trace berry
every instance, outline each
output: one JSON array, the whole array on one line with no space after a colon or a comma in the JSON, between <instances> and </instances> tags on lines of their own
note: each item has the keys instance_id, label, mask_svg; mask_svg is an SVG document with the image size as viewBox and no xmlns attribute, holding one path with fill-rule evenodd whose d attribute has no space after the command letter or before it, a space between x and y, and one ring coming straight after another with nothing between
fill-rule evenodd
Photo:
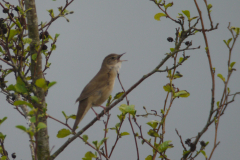
<instances>
[{"instance_id":1,"label":"berry","mask_svg":"<svg viewBox=\"0 0 240 160\"><path fill-rule=\"evenodd\" d=\"M7 28L3 28L5 29L2 29L2 33L5 34L7 33Z\"/></svg>"},{"instance_id":2,"label":"berry","mask_svg":"<svg viewBox=\"0 0 240 160\"><path fill-rule=\"evenodd\" d=\"M200 144L201 146L205 147L206 145L204 141L201 141Z\"/></svg>"},{"instance_id":3,"label":"berry","mask_svg":"<svg viewBox=\"0 0 240 160\"><path fill-rule=\"evenodd\" d=\"M12 155L11 155L14 160L16 157L16 153L12 153Z\"/></svg>"},{"instance_id":4,"label":"berry","mask_svg":"<svg viewBox=\"0 0 240 160\"><path fill-rule=\"evenodd\" d=\"M173 38L172 37L168 37L167 39L169 42L173 42Z\"/></svg>"},{"instance_id":5,"label":"berry","mask_svg":"<svg viewBox=\"0 0 240 160\"><path fill-rule=\"evenodd\" d=\"M18 10L17 5L14 9L15 11L19 11L19 8Z\"/></svg>"},{"instance_id":6,"label":"berry","mask_svg":"<svg viewBox=\"0 0 240 160\"><path fill-rule=\"evenodd\" d=\"M6 57L5 55L4 60L9 61L10 61L9 57L7 55Z\"/></svg>"},{"instance_id":7,"label":"berry","mask_svg":"<svg viewBox=\"0 0 240 160\"><path fill-rule=\"evenodd\" d=\"M47 50L48 47L44 44L42 47L42 50Z\"/></svg>"},{"instance_id":8,"label":"berry","mask_svg":"<svg viewBox=\"0 0 240 160\"><path fill-rule=\"evenodd\" d=\"M196 144L195 146L192 142L190 145L190 148L191 152L195 151L196 147Z\"/></svg>"},{"instance_id":9,"label":"berry","mask_svg":"<svg viewBox=\"0 0 240 160\"><path fill-rule=\"evenodd\" d=\"M192 139L188 139L185 141L185 145L186 143L189 147L190 146L191 140Z\"/></svg>"},{"instance_id":10,"label":"berry","mask_svg":"<svg viewBox=\"0 0 240 160\"><path fill-rule=\"evenodd\" d=\"M9 9L5 8L3 9L3 13L8 13Z\"/></svg>"},{"instance_id":11,"label":"berry","mask_svg":"<svg viewBox=\"0 0 240 160\"><path fill-rule=\"evenodd\" d=\"M13 12L12 14L11 12L10 15L13 19L14 15Z\"/></svg>"}]
</instances>

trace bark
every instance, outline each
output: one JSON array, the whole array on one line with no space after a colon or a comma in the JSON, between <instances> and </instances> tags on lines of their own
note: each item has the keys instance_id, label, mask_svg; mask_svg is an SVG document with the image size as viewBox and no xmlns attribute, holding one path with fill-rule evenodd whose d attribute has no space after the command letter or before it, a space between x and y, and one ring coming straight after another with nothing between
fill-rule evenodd
<instances>
[{"instance_id":1,"label":"bark","mask_svg":"<svg viewBox=\"0 0 240 160\"><path fill-rule=\"evenodd\" d=\"M38 26L38 20L36 11L35 0L25 0L25 8L26 10L30 9L27 13L26 15L27 19L28 35L32 40L31 44L30 45L30 51L31 55L38 54L36 61L35 61L31 59L31 66L30 71L31 69L31 75L33 84L35 84L35 81L40 78L43 78L42 67L42 58L41 53L37 54L37 50L41 47L40 44ZM49 139L47 127L38 131L35 136L36 140L36 147L35 151L37 155L37 159L40 160L45 160L49 158ZM39 104L35 103L33 107L38 108L38 112L36 116L37 121L36 124L40 122L44 122L47 126L47 121L46 116L42 116L44 115L43 111L46 107L44 90L41 88L36 87L36 91L37 89L36 95L41 103Z\"/></svg>"}]
</instances>

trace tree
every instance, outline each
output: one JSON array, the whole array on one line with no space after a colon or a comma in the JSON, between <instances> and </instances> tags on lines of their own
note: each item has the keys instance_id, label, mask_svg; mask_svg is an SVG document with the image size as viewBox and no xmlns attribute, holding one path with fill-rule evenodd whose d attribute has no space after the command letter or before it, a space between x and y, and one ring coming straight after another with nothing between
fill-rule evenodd
<instances>
[{"instance_id":1,"label":"tree","mask_svg":"<svg viewBox=\"0 0 240 160\"><path fill-rule=\"evenodd\" d=\"M179 133L184 152L183 159L188 156L193 157L201 154L205 155L204 149L208 143L201 140L202 148L196 152L194 152L202 135L206 132L208 127L212 124L215 124L216 130L215 139L212 152L209 156L210 160L215 149L218 145L217 136L220 119L227 107L239 92L232 94L228 88L229 78L235 70L234 67L235 62L231 61L232 50L239 34L239 28L229 26L229 30L232 35L232 39L225 40L225 43L229 49L228 70L227 78L218 73L217 75L224 83L222 98L219 102L215 103L215 69L212 65L211 56L206 35L206 33L217 29L218 25L213 23L211 19L211 11L212 5L206 3L207 13L209 14L210 28L201 24L201 28L197 28L197 24L203 21L200 9L195 1L199 16L191 18L189 10L183 10L177 19L173 18L168 11L174 4L158 1L153 1L161 11L154 16L155 20L161 20L165 17L179 25L175 32L176 37L166 39L170 42L175 42L174 48L170 48L170 52L166 54L163 60L150 72L146 74L131 87L126 91L122 85L123 91L108 100L109 110L115 106L125 98L132 90L149 77L154 74L164 72L168 74L169 83L164 84L164 89L167 93L165 102L160 114L156 110L152 113L148 113L149 108L146 109L147 114L141 115L136 114L136 110L133 105L130 105L128 99L126 105L122 104L120 107L121 113L118 117L120 121L113 127L108 126L110 115L108 115L105 124L105 134L103 138L100 142L96 141L89 143L87 134L80 137L86 144L93 148L99 154L94 154L91 152L86 153L85 158L98 157L102 158L111 156L120 137L130 134L134 135L134 140L136 144L137 154L139 156L138 150L139 146L138 138L146 145L153 149L153 153L149 153L148 159L155 158L160 155L162 159L167 159L166 150L170 150L173 146L170 141L166 141L165 136L166 119L175 101L182 97L188 97L190 93L173 84L177 79L182 77L181 73L176 72L176 68L181 67L191 57L187 54L200 48L199 46L192 47L192 41L187 41L186 39L197 34L203 34L206 45L205 50L208 58L210 71L212 80L212 95L209 115L205 126L202 130L196 137L193 142L188 138L185 143L190 147L187 149ZM65 6L59 8L60 14L56 17L52 9L48 10L51 20L46 24L37 22L37 17L32 17L35 13L34 4L25 0L25 5L21 4L15 9L18 10L18 16L12 16L13 10L16 6L6 3L2 6L6 13L7 17L2 22L2 33L1 37L2 55L1 60L12 68L2 68L1 90L6 94L9 103L15 105L17 110L25 117L29 117L31 125L27 127L20 125L16 127L27 133L30 137L32 154L33 159L47 159L49 155L49 144L46 118L52 118L66 127L59 131L57 137L62 138L71 134L71 128L68 124L68 120L75 117L72 115L67 115L64 111L63 114L66 119L66 123L59 120L49 115L46 109L45 97L50 87L57 82L48 82L45 78L44 74L50 65L49 59L53 50L55 51L58 34L53 38L48 34L48 29L55 20L70 13L66 9L72 2L66 2ZM64 148L83 133L97 121L95 117L91 122L68 140L51 155L50 159L53 159L61 153ZM152 129L147 131L148 135L154 138L154 142L150 141L144 135L141 124L138 121L141 117L155 115L157 120L147 122ZM117 134L116 141L111 149L107 151L107 136L108 130L115 130ZM132 133L122 131L122 125L124 121L127 117L132 129ZM16 82L10 85L6 82L11 74L15 76ZM163 65L170 60L174 60L174 65L163 70ZM2 136L2 155L7 157L3 142L6 136ZM47 43L51 43L51 49L47 49ZM46 63L43 63L41 56L45 57ZM100 116L105 114L101 111ZM106 147L101 150L102 145ZM29 38L26 37L26 30ZM27 22L24 21L26 15ZM230 95L233 99L229 100ZM31 76L28 76L30 70ZM183 57L179 55L183 53ZM7 118L3 118L2 122ZM140 157L137 159L144 159Z\"/></svg>"}]
</instances>

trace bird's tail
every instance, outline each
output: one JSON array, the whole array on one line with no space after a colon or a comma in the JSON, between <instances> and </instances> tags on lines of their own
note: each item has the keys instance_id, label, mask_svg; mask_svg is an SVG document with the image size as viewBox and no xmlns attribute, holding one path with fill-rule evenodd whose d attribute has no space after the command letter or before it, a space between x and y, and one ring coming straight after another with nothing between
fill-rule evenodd
<instances>
[{"instance_id":1,"label":"bird's tail","mask_svg":"<svg viewBox=\"0 0 240 160\"><path fill-rule=\"evenodd\" d=\"M73 131L74 133L76 129L81 120L82 120L88 111L92 106L91 104L88 104L88 97L87 99L80 101L79 104L78 110L75 122L73 127Z\"/></svg>"}]
</instances>

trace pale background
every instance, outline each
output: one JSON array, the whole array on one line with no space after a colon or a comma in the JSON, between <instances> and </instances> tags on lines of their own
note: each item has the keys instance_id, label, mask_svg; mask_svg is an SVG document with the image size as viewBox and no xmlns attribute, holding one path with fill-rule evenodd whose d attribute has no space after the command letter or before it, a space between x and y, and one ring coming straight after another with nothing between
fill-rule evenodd
<instances>
[{"instance_id":1,"label":"pale background","mask_svg":"<svg viewBox=\"0 0 240 160\"><path fill-rule=\"evenodd\" d=\"M154 3L147 0L122 0L76 1L67 9L75 11L73 15L69 15L70 24L63 17L52 24L49 32L53 37L56 33L60 33L57 43L57 49L52 55L50 60L52 64L45 77L51 81L58 81L56 85L50 90L47 98L48 108L48 114L62 121L65 120L61 112L65 111L68 115L77 113L77 106L74 102L83 88L98 71L104 57L111 53L119 53L127 52L122 59L126 59L120 71L120 77L126 90L144 75L150 71L164 58L167 51L175 45L166 41L167 37L174 37L177 25L168 19L162 17L161 22L154 20L154 15L160 11ZM193 47L201 46L201 50L187 51L186 55L192 56L178 69L184 77L173 82L179 88L190 92L190 97L185 99L180 98L175 100L166 122L166 129L165 140L171 140L175 147L167 152L168 158L173 160L180 159L183 149L175 130L177 128L183 139L194 137L205 125L209 110L211 98L211 81L208 63L202 33L187 39L193 41ZM232 21L232 25L240 27L239 14L240 1L236 0L213 0L209 1L213 6L212 17L214 24L220 23L218 30L207 33L213 65L216 69L216 74L221 72L226 78L228 50L222 40L230 38L230 33L227 29L228 23ZM240 129L239 125L240 119L239 97L236 97L236 101L228 107L224 115L220 120L218 138L221 142L214 153L213 160L227 159L232 160L239 159L240 143L239 133ZM7 135L5 146L9 154L16 152L17 158L25 160L30 159L28 136L14 127L18 125L26 125L24 118L5 101L5 96L0 94L1 106L0 118L7 116L7 121L1 126L0 131ZM166 73L152 75L128 95L130 104L134 104L140 115L145 113L142 107L146 106L148 110L155 109L159 112L163 107L166 94L162 87L167 83ZM132 135L123 137L118 143L111 159L117 160L128 159L136 159L136 151L132 133L127 119L123 125L121 131L127 131ZM94 151L77 138L56 158L76 160L81 159L87 151ZM50 19L47 10L53 8L56 16L58 7L65 4L65 0L52 1L48 0L37 0L38 20L44 22ZM183 10L189 10L192 17L198 15L194 2L187 0L175 0L173 7L168 9L168 13L174 18ZM239 56L240 44L239 40L233 51L232 61L237 61L235 67L238 72L234 72L230 80L230 88L232 93L240 90L239 80L240 76ZM62 145L68 138L60 139L56 137L58 130L66 127L50 119L48 120L51 147L55 146L52 153ZM84 133L89 136L89 142L103 139L103 122L99 121ZM206 150L208 156L213 147L214 131L214 126L211 126L207 132L200 140L211 141ZM145 144L141 146L141 140L138 141L141 160L152 153L152 149ZM145 138L149 139L147 132L150 128L145 123L158 117L151 117L147 118L138 118L138 122L142 125ZM216 76L216 101L220 100L223 88L223 82ZM120 113L117 106L111 110L111 121L108 127L113 127L118 122L116 115ZM94 118L95 114L90 110L79 126L81 128ZM115 131L110 131L108 135L108 146L110 150L116 137ZM197 1L203 12L205 27L209 28L203 1ZM114 94L122 90L117 80L113 93ZM74 121L70 119L69 123L72 127ZM204 159L203 155L199 155L197 159ZM173 62L170 62L166 65L171 66ZM135 127L135 133L140 131ZM1 17L6 16L1 12ZM121 104L127 102L122 100ZM101 108L96 110L100 112Z\"/></svg>"}]
</instances>

